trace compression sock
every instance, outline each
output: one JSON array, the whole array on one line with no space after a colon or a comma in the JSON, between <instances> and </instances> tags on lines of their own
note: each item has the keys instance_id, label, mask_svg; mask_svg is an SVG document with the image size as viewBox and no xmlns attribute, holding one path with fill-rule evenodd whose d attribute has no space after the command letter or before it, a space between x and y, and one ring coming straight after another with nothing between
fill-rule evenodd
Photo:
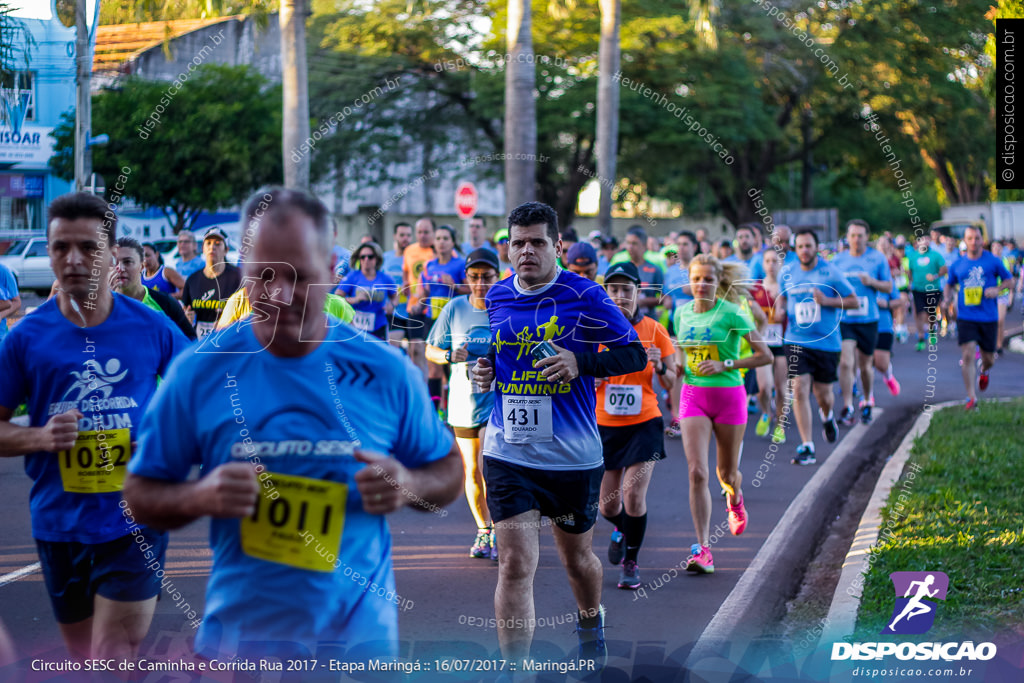
<instances>
[{"instance_id":1,"label":"compression sock","mask_svg":"<svg viewBox=\"0 0 1024 683\"><path fill-rule=\"evenodd\" d=\"M624 531L626 542L625 561L631 561L636 562L639 551L644 539L647 523L647 513L638 517L636 517L624 514Z\"/></svg>"}]
</instances>

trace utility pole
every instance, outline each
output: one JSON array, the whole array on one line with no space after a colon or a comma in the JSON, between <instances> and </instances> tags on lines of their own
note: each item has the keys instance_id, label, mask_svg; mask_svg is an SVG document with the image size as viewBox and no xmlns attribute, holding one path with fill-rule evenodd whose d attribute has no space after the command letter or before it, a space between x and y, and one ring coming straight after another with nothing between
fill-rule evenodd
<instances>
[{"instance_id":1,"label":"utility pole","mask_svg":"<svg viewBox=\"0 0 1024 683\"><path fill-rule=\"evenodd\" d=\"M86 16L86 0L76 0L75 12L76 24L76 75L77 97L74 152L75 158L75 191L80 192L85 190L92 169L91 154L88 143L91 127L91 102L90 85L91 71L89 41L89 33Z\"/></svg>"}]
</instances>

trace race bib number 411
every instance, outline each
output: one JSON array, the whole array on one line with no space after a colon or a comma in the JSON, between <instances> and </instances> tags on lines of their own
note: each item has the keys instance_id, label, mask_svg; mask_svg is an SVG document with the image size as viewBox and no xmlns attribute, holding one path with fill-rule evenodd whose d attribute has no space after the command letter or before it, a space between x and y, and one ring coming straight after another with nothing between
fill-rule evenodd
<instances>
[{"instance_id":1,"label":"race bib number 411","mask_svg":"<svg viewBox=\"0 0 1024 683\"><path fill-rule=\"evenodd\" d=\"M268 561L317 572L332 572L335 568L333 562L340 548L348 489L346 484L272 472L271 478L279 497L271 501L262 495L258 496L255 510L251 516L241 520L240 527L242 549L247 555ZM328 550L323 558L316 549L317 545ZM316 541L316 545L308 541L311 536Z\"/></svg>"},{"instance_id":2,"label":"race bib number 411","mask_svg":"<svg viewBox=\"0 0 1024 683\"><path fill-rule=\"evenodd\" d=\"M102 431L80 431L72 449L57 453L63 486L66 492L88 494L117 492L123 489L126 467L131 455L131 443L130 430L126 428Z\"/></svg>"}]
</instances>

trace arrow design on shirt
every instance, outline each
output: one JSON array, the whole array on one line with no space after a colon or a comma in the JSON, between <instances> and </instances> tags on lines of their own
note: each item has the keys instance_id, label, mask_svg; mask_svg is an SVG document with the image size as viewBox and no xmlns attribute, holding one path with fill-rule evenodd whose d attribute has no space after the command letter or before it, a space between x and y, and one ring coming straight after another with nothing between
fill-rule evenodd
<instances>
[{"instance_id":1,"label":"arrow design on shirt","mask_svg":"<svg viewBox=\"0 0 1024 683\"><path fill-rule=\"evenodd\" d=\"M355 386L360 386L367 387L369 383L376 380L376 374L370 366L359 363L338 364L338 373L337 382L339 386L343 383Z\"/></svg>"}]
</instances>

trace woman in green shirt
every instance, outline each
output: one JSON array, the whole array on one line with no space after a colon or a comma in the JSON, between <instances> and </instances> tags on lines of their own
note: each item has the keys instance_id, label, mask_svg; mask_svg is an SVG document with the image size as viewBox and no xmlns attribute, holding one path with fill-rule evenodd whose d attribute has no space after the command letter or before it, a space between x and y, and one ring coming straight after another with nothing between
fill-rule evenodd
<instances>
[{"instance_id":1,"label":"woman in green shirt","mask_svg":"<svg viewBox=\"0 0 1024 683\"><path fill-rule=\"evenodd\" d=\"M717 476L726 494L730 531L737 536L745 529L747 518L740 486L742 477L738 469L740 450L747 420L747 400L740 369L771 364L773 357L750 318L743 314L740 302L749 295L740 283L746 276L746 267L739 263L721 263L712 255L700 254L689 265L689 280L694 299L676 309L675 322L677 342L686 353L685 372L680 400L679 419L682 426L683 444L689 467L690 505L698 542L692 546L687 570L699 573L714 573L714 565L709 547L711 506L708 457L712 432L717 442ZM741 338L747 340L753 352L751 356L740 357Z\"/></svg>"}]
</instances>

